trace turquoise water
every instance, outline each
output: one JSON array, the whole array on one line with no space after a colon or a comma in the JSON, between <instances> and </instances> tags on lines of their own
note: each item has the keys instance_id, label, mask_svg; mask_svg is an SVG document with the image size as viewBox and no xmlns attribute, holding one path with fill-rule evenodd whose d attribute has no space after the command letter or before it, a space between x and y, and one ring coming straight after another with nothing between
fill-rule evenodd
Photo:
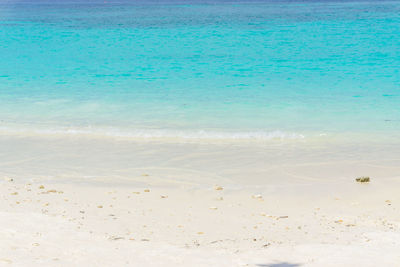
<instances>
[{"instance_id":1,"label":"turquoise water","mask_svg":"<svg viewBox=\"0 0 400 267\"><path fill-rule=\"evenodd\" d=\"M2 1L0 7L0 130L6 131L80 132L152 137L180 137L257 138L305 138L322 135L364 133L374 135L396 135L400 129L400 1L322 1L208 2L168 2L150 3L140 2L110 3L58 2L50 4L34 2Z\"/></svg>"}]
</instances>

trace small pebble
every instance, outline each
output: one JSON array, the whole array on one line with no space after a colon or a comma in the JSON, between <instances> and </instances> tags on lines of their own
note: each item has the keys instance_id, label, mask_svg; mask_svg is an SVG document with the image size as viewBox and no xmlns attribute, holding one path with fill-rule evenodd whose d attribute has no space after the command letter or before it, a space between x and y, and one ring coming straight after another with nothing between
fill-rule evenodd
<instances>
[{"instance_id":1,"label":"small pebble","mask_svg":"<svg viewBox=\"0 0 400 267\"><path fill-rule=\"evenodd\" d=\"M262 195L258 194L257 195L253 195L252 198L262 200L263 199Z\"/></svg>"},{"instance_id":2,"label":"small pebble","mask_svg":"<svg viewBox=\"0 0 400 267\"><path fill-rule=\"evenodd\" d=\"M214 187L214 189L218 191L223 190L223 187L217 185L217 186Z\"/></svg>"}]
</instances>

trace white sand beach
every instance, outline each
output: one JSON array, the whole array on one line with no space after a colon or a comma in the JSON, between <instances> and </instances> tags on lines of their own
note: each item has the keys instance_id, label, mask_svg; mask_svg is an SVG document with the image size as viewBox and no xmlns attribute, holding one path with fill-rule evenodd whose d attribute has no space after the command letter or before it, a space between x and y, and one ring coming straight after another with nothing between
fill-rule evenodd
<instances>
[{"instance_id":1,"label":"white sand beach","mask_svg":"<svg viewBox=\"0 0 400 267\"><path fill-rule=\"evenodd\" d=\"M38 0L0 0L0 266L43 267L342 267L400 267L400 0Z\"/></svg>"},{"instance_id":2,"label":"white sand beach","mask_svg":"<svg viewBox=\"0 0 400 267\"><path fill-rule=\"evenodd\" d=\"M1 151L0 156L1 195L0 210L0 266L25 266L400 266L400 184L399 180L400 168L399 147L395 145L316 142L233 142L229 143L174 141L169 142L86 137L82 136L19 136L1 135L0 140ZM354 178L364 175L371 176L371 182L364 184L357 183Z\"/></svg>"}]
</instances>

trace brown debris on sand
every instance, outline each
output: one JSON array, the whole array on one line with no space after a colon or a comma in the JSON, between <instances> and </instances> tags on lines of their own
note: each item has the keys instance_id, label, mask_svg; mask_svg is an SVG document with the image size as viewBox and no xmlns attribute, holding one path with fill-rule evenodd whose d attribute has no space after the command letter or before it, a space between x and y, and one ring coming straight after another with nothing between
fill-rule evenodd
<instances>
[{"instance_id":1,"label":"brown debris on sand","mask_svg":"<svg viewBox=\"0 0 400 267\"><path fill-rule=\"evenodd\" d=\"M360 177L356 178L356 182L363 183L369 183L370 181L370 177L364 176L362 177Z\"/></svg>"}]
</instances>

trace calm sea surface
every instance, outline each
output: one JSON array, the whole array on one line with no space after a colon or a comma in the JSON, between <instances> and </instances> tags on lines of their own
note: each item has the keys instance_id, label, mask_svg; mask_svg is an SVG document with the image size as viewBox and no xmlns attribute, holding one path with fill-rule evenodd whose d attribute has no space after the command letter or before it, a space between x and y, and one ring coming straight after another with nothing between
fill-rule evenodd
<instances>
[{"instance_id":1,"label":"calm sea surface","mask_svg":"<svg viewBox=\"0 0 400 267\"><path fill-rule=\"evenodd\" d=\"M373 137L400 136L400 1L326 1L202 2L158 2L93 3L56 1L51 3L0 1L0 131L76 132L152 137L277 138L310 138L321 136L364 134Z\"/></svg>"}]
</instances>

